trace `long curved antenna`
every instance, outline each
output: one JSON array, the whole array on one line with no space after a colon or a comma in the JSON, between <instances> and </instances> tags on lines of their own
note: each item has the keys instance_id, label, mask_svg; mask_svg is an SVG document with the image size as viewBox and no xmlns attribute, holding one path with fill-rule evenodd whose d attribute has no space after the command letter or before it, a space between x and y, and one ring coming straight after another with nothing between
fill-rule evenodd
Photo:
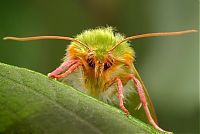
<instances>
[{"instance_id":1,"label":"long curved antenna","mask_svg":"<svg viewBox=\"0 0 200 134\"><path fill-rule=\"evenodd\" d=\"M39 40L50 39L64 40L73 41L78 43L82 45L88 49L90 50L90 48L85 44L80 41L73 38L68 37L64 36L36 36L34 37L26 37L22 38L14 37L6 37L2 38L5 40L9 40L24 41Z\"/></svg>"},{"instance_id":2,"label":"long curved antenna","mask_svg":"<svg viewBox=\"0 0 200 134\"><path fill-rule=\"evenodd\" d=\"M150 33L138 35L128 37L123 40L119 42L109 50L109 52L114 50L116 47L124 42L128 41L129 40L133 40L139 38L149 37L162 36L173 36L185 34L195 32L197 32L197 30L184 30L186 31L172 32L166 32L154 33Z\"/></svg>"}]
</instances>

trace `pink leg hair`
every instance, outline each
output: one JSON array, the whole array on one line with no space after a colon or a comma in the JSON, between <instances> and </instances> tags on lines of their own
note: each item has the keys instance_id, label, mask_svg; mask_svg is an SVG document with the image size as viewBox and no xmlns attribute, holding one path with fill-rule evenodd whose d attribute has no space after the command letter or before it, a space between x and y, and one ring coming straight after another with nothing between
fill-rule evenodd
<instances>
[{"instance_id":1,"label":"pink leg hair","mask_svg":"<svg viewBox=\"0 0 200 134\"><path fill-rule=\"evenodd\" d=\"M78 62L74 64L70 67L69 68L67 71L62 74L60 74L53 77L55 78L64 78L65 77L77 69L80 65L80 63Z\"/></svg>"},{"instance_id":2,"label":"pink leg hair","mask_svg":"<svg viewBox=\"0 0 200 134\"><path fill-rule=\"evenodd\" d=\"M78 60L68 60L70 61L66 61L60 65L60 66L50 73L49 72L48 77L51 77L56 78L57 76L58 75L67 69L74 64L78 62Z\"/></svg>"},{"instance_id":3,"label":"pink leg hair","mask_svg":"<svg viewBox=\"0 0 200 134\"><path fill-rule=\"evenodd\" d=\"M116 77L112 79L105 84L105 88L106 88L110 87L113 83L117 82L118 89L118 93L119 105L122 111L123 111L127 114L125 115L129 115L129 113L127 109L126 109L124 105L123 98L124 97L123 94L123 86L121 81L119 77Z\"/></svg>"},{"instance_id":4,"label":"pink leg hair","mask_svg":"<svg viewBox=\"0 0 200 134\"><path fill-rule=\"evenodd\" d=\"M164 132L168 132L164 130L159 127L155 122L152 117L148 107L147 104L147 103L144 91L143 90L142 86L139 80L132 74L131 73L128 77L130 78L128 79L133 79L134 82L137 88L138 93L140 98L140 100L142 104L144 109L149 122L151 123L149 124L152 124L154 128L155 128L160 131ZM169 132L167 133L172 133L170 132Z\"/></svg>"},{"instance_id":5,"label":"pink leg hair","mask_svg":"<svg viewBox=\"0 0 200 134\"><path fill-rule=\"evenodd\" d=\"M116 79L115 79L117 83L118 87L118 93L119 103L121 110L122 110L127 114L125 115L129 115L129 113L127 109L125 108L123 100L124 96L123 95L123 89L122 80L121 82L120 78L116 77Z\"/></svg>"}]
</instances>

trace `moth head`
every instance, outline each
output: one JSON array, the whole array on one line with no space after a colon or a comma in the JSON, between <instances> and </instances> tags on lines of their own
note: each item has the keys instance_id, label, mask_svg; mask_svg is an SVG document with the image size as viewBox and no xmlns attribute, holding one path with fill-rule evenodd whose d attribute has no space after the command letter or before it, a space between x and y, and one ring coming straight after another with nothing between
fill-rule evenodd
<instances>
[{"instance_id":1,"label":"moth head","mask_svg":"<svg viewBox=\"0 0 200 134\"><path fill-rule=\"evenodd\" d=\"M95 75L96 76L101 75L106 71L107 71L114 66L115 62L115 60L112 54L110 53L109 53L104 56L100 57L97 55L96 55L95 51L92 51L88 53L86 57L86 62L89 69L94 71Z\"/></svg>"}]
</instances>

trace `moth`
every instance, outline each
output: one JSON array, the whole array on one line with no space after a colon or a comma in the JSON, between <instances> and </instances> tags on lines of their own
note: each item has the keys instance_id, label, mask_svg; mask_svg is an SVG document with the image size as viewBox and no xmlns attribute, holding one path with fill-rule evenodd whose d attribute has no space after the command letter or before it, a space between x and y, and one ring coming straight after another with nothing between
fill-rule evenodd
<instances>
[{"instance_id":1,"label":"moth","mask_svg":"<svg viewBox=\"0 0 200 134\"><path fill-rule=\"evenodd\" d=\"M140 38L158 36L172 36L195 32L197 30L188 30L176 32L172 32L150 33L127 37L125 37L121 34L114 31L112 27L103 27L99 28L87 30L73 38L64 36L41 36L20 38L14 37L5 37L4 39L8 39L12 40L23 41L50 39L66 40L71 41L66 50L66 54L62 64L48 75L51 78L61 79L63 81L73 86L77 89L81 91L102 101L120 108L126 115L130 114L143 121L150 124L158 130L163 132L167 132L158 126L158 124L154 108L151 100L148 94L147 90L134 65L135 57L135 53L129 41Z\"/></svg>"}]
</instances>

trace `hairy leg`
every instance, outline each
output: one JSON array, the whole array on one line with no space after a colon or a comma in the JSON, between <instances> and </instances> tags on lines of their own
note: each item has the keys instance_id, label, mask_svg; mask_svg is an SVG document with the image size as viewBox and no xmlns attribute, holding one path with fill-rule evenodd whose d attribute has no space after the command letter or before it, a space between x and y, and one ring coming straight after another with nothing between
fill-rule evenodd
<instances>
[{"instance_id":1,"label":"hairy leg","mask_svg":"<svg viewBox=\"0 0 200 134\"><path fill-rule=\"evenodd\" d=\"M71 60L63 62L60 66L50 73L49 72L48 77L57 78L58 75L66 70L70 67L80 61L77 60Z\"/></svg>"},{"instance_id":2,"label":"hairy leg","mask_svg":"<svg viewBox=\"0 0 200 134\"><path fill-rule=\"evenodd\" d=\"M106 89L107 88L113 84L113 83L117 82L118 91L117 89L118 93L119 105L122 111L123 111L127 114L125 115L129 115L129 113L127 109L126 109L124 105L124 101L123 98L124 100L123 91L123 87L121 79L118 77L116 77L112 79L105 84Z\"/></svg>"},{"instance_id":3,"label":"hairy leg","mask_svg":"<svg viewBox=\"0 0 200 134\"><path fill-rule=\"evenodd\" d=\"M149 110L147 103L146 98L142 85L138 79L132 74L131 73L128 77L128 79L132 79L134 82L137 88L137 91L139 95L140 99L141 102L145 112L148 119L149 123L153 125L153 127L160 131L165 132L167 132L167 131L164 130L157 125L153 119ZM168 133L172 133L170 132L168 132Z\"/></svg>"},{"instance_id":4,"label":"hairy leg","mask_svg":"<svg viewBox=\"0 0 200 134\"><path fill-rule=\"evenodd\" d=\"M69 67L69 69L65 72L56 76L55 78L64 78L71 73L77 69L80 65L80 63L78 62Z\"/></svg>"}]
</instances>

